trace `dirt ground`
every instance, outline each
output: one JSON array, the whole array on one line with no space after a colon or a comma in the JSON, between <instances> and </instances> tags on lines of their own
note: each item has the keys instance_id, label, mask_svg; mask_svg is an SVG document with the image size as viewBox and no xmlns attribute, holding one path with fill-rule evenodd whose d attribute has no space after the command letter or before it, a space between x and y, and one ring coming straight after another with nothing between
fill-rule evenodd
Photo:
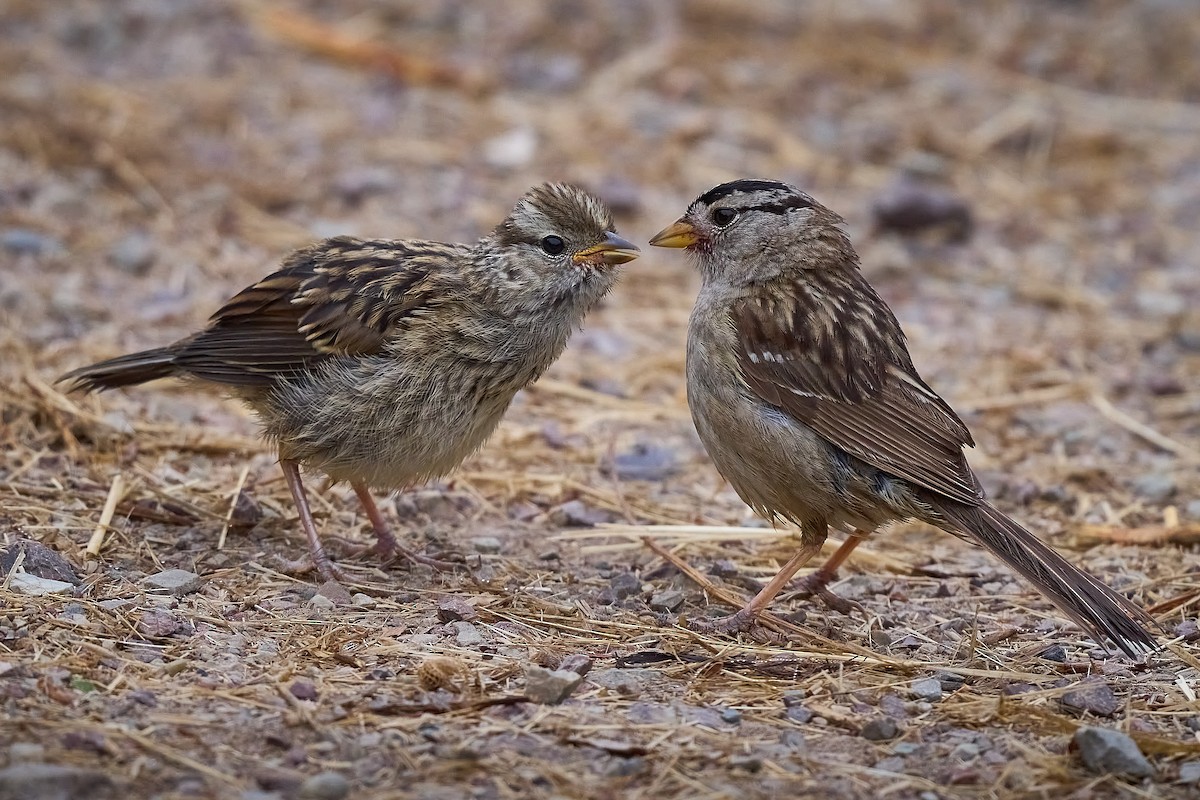
<instances>
[{"instance_id":1,"label":"dirt ground","mask_svg":"<svg viewBox=\"0 0 1200 800\"><path fill-rule=\"evenodd\" d=\"M1187 797L1200 790L1200 726L1195 621L1200 591L1200 17L1193 2L811 2L436 2L6 1L0 13L0 528L6 550L0 607L0 797L327 798ZM1155 614L1171 647L1142 665L1107 653L985 554L920 525L899 526L861 547L834 588L863 607L848 616L786 596L763 636L696 636L676 619L729 611L713 593L745 595L789 556L795 541L757 521L709 464L688 419L683 378L684 329L698 280L680 253L647 249L547 376L520 397L493 440L450 478L382 505L410 547L465 555L469 570L444 575L353 554L371 532L349 489L311 479L320 528L351 580L325 588L284 568L305 549L287 490L247 411L216 393L168 382L89 398L62 395L51 383L66 368L182 337L295 246L335 233L471 241L496 224L526 187L550 178L580 182L613 204L621 233L642 243L711 185L742 176L796 182L845 216L868 275L902 320L922 375L960 410L980 444L971 459L997 504ZM1151 762L1148 778L1089 769L1070 743L1081 725L1126 732ZM40 597L17 590L20 570L75 584ZM173 591L154 588L157 574L176 568L202 577ZM100 556L83 551L112 502ZM585 673L562 704L547 699Z\"/></svg>"}]
</instances>

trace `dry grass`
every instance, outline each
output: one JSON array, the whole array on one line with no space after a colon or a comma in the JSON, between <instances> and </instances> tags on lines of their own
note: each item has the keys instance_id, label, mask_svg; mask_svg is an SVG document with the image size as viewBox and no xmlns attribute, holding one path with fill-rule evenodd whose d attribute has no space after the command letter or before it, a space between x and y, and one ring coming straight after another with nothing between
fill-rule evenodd
<instances>
[{"instance_id":1,"label":"dry grass","mask_svg":"<svg viewBox=\"0 0 1200 800\"><path fill-rule=\"evenodd\" d=\"M304 551L285 486L240 406L189 386L159 385L97 398L65 397L50 383L64 368L181 336L293 246L333 232L470 240L495 222L526 186L549 177L583 182L615 203L622 232L642 242L712 183L748 174L797 181L847 217L869 275L900 315L925 378L963 411L982 446L972 458L997 502L1186 635L1200 599L1195 530L1200 482L1200 65L1200 25L1189 3L948 3L559 3L427 3L275 4L49 3L15 0L0 31L0 144L0 534L36 539L74 560L84 580L75 594L34 597L0 589L0 740L40 744L47 760L102 770L131 796L227 798L255 789L290 795L307 775L330 769L348 777L357 797L823 797L1188 796L1178 764L1200 758L1195 645L1184 637L1146 667L1106 655L984 555L934 531L906 525L858 549L839 588L867 611L848 618L791 598L757 640L696 636L649 607L655 594L678 589L691 617L744 595L790 554L787 532L758 527L707 462L689 424L682 380L683 339L695 278L673 253L647 252L548 377L521 397L493 442L448 481L387 508L412 546L471 554L469 574L437 575L345 556L354 604L311 603L316 586L282 571L280 557ZM1066 747L1080 720L1060 699L1088 678L1105 682L1120 701L1108 725L1131 733L1157 767L1158 778L1138 783L1087 773ZM874 230L870 207L902 173L918 174L967 200L975 225L967 242ZM588 678L563 706L525 703L525 670L580 654L592 659ZM330 487L314 501L325 533L361 542L368 527L345 487ZM618 481L607 465L639 444L660 448L674 464L656 481ZM148 592L142 577L175 566L204 575L203 587L179 598ZM933 705L911 697L909 684L938 670L957 672L966 683ZM886 714L900 723L897 740L864 739L862 727ZM610 582L628 572L642 585L612 604ZM446 622L451 599L470 603L474 620ZM563 526L581 508L599 527ZM1061 644L1066 661L1041 658L1049 644Z\"/></svg>"}]
</instances>

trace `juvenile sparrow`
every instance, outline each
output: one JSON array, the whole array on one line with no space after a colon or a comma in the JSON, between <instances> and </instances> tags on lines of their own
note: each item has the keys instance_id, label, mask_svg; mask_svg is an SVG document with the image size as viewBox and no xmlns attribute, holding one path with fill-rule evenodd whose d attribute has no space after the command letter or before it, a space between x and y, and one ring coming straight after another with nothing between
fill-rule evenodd
<instances>
[{"instance_id":1,"label":"juvenile sparrow","mask_svg":"<svg viewBox=\"0 0 1200 800\"><path fill-rule=\"evenodd\" d=\"M885 523L914 518L981 545L1021 575L1097 639L1107 636L1132 657L1158 648L1147 628L1154 621L1132 602L1076 567L988 502L962 451L975 443L959 416L917 374L896 316L860 273L857 255L836 214L796 188L776 181L740 180L715 187L698 198L681 219L652 238L651 245L688 249L702 274L702 286L690 319L687 353L688 398L695 426L718 470L753 509L771 519L783 518L801 527L801 549L741 611L704 629L732 632L746 629L803 565L819 552L830 525L852 533L837 554L805 584L809 592L822 592L839 564L860 541Z\"/></svg>"},{"instance_id":2,"label":"juvenile sparrow","mask_svg":"<svg viewBox=\"0 0 1200 800\"><path fill-rule=\"evenodd\" d=\"M616 234L611 213L598 199L569 184L547 184L528 191L492 233L472 245L415 240L367 240L336 236L288 255L280 269L235 295L213 315L207 328L171 345L104 361L63 375L69 390L104 390L166 377L194 378L221 385L257 411L265 435L275 446L318 572L326 580L339 575L320 543L299 472L300 464L351 484L374 527L378 555L433 562L398 545L368 490L401 488L446 474L478 448L493 431L518 390L533 382L562 352L571 333L616 281L616 266L638 257L638 248Z\"/></svg>"}]
</instances>

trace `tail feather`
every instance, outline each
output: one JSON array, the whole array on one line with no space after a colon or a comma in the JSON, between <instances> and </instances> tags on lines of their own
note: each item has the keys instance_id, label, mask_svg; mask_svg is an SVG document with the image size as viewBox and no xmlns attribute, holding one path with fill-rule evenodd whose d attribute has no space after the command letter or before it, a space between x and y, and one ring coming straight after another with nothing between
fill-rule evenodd
<instances>
[{"instance_id":1,"label":"tail feather","mask_svg":"<svg viewBox=\"0 0 1200 800\"><path fill-rule=\"evenodd\" d=\"M943 509L944 516L957 531L982 545L1006 564L1026 578L1061 610L1100 641L1107 636L1125 653L1134 659L1161 648L1147 628L1158 625L1145 611L1091 575L1077 568L1019 524L988 504L974 507L964 506Z\"/></svg>"},{"instance_id":2,"label":"tail feather","mask_svg":"<svg viewBox=\"0 0 1200 800\"><path fill-rule=\"evenodd\" d=\"M59 378L58 382L65 383L67 392L76 391L92 392L139 384L156 379L177 375L178 371L174 363L175 353L172 348L157 348L114 358L68 372Z\"/></svg>"}]
</instances>

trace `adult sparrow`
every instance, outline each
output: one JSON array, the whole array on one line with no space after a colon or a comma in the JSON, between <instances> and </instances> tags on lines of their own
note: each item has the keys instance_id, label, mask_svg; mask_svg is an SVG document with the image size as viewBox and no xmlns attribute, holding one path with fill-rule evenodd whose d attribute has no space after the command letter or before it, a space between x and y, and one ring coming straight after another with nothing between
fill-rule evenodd
<instances>
[{"instance_id":1,"label":"adult sparrow","mask_svg":"<svg viewBox=\"0 0 1200 800\"><path fill-rule=\"evenodd\" d=\"M717 468L751 507L772 520L782 518L800 526L801 548L749 604L735 614L704 629L743 631L822 545L830 525L852 533L832 559L806 581L805 589L820 593L840 563L863 538L888 522L915 518L987 548L1099 640L1105 635L1132 657L1158 648L1147 628L1154 621L1136 605L1075 566L989 503L962 450L975 442L955 411L917 374L896 316L860 273L859 260L839 216L794 187L774 181L739 180L712 188L691 204L684 216L650 240L655 246L687 248L701 272L702 286L690 318L687 352L688 399L696 429Z\"/></svg>"},{"instance_id":2,"label":"adult sparrow","mask_svg":"<svg viewBox=\"0 0 1200 800\"><path fill-rule=\"evenodd\" d=\"M166 377L194 378L218 384L246 402L259 416L265 436L274 443L319 575L327 580L340 574L322 548L300 477L300 465L352 485L375 531L378 554L433 562L398 545L368 490L401 488L448 473L485 442L519 390L531 383L561 354L571 333L616 281L616 266L638 257L638 248L616 234L612 215L600 200L569 184L546 184L526 192L503 223L473 245L411 240L332 238L294 252L271 274L236 294L212 316L206 329L168 346L119 357L69 372L61 378L71 390L104 390Z\"/></svg>"}]
</instances>

